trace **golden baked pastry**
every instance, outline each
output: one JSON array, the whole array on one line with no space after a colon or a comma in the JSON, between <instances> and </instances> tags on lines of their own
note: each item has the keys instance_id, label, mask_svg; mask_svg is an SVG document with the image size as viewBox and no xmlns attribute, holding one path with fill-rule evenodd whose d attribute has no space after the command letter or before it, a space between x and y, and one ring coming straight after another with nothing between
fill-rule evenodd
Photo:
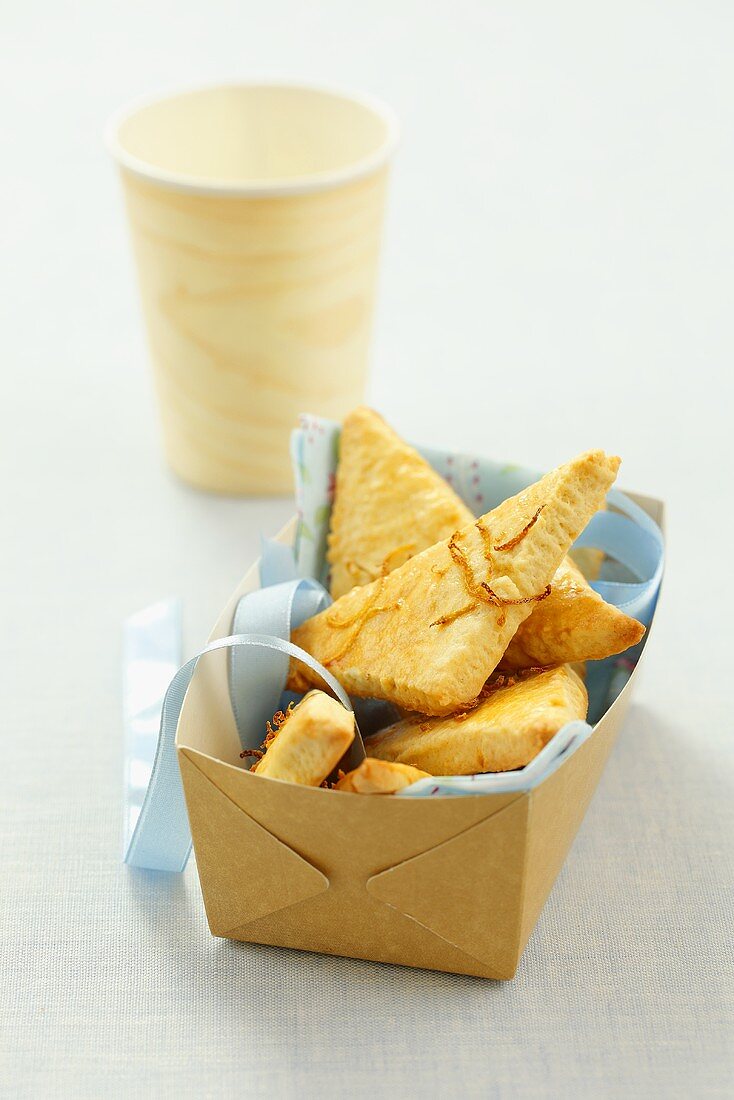
<instances>
[{"instance_id":1,"label":"golden baked pastry","mask_svg":"<svg viewBox=\"0 0 734 1100\"><path fill-rule=\"evenodd\" d=\"M350 694L386 699L405 708L427 714L447 714L473 701L501 659L517 629L537 603L548 596L550 581L570 546L602 503L615 477L620 459L593 450L558 468L484 516L364 587L353 589L293 632L292 640L329 668Z\"/></svg>"},{"instance_id":2,"label":"golden baked pastry","mask_svg":"<svg viewBox=\"0 0 734 1100\"><path fill-rule=\"evenodd\" d=\"M342 427L335 497L331 518L327 558L331 566L330 592L335 600L357 585L363 585L377 578L383 569L387 572L474 520L473 515L444 479L410 446L401 439L375 411L360 406L347 415Z\"/></svg>"},{"instance_id":3,"label":"golden baked pastry","mask_svg":"<svg viewBox=\"0 0 734 1100\"><path fill-rule=\"evenodd\" d=\"M567 665L510 681L505 686L487 686L486 695L473 710L449 717L429 718L417 715L406 718L367 739L366 747L371 756L397 763L408 763L436 775L459 775L512 770L527 765L563 725L572 720L586 718L588 699L583 682ZM499 676L497 684L502 685L505 678Z\"/></svg>"},{"instance_id":4,"label":"golden baked pastry","mask_svg":"<svg viewBox=\"0 0 734 1100\"><path fill-rule=\"evenodd\" d=\"M566 557L552 579L552 596L539 604L530 617L520 625L502 660L502 667L518 669L558 664L559 658L568 663L600 659L623 651L640 641L644 633L644 626L608 603L588 585L580 571L570 558Z\"/></svg>"},{"instance_id":5,"label":"golden baked pastry","mask_svg":"<svg viewBox=\"0 0 734 1100\"><path fill-rule=\"evenodd\" d=\"M424 778L430 778L430 774L408 765L368 757L355 769L343 776L334 786L337 790L361 794L392 794Z\"/></svg>"},{"instance_id":6,"label":"golden baked pastry","mask_svg":"<svg viewBox=\"0 0 734 1100\"><path fill-rule=\"evenodd\" d=\"M257 775L312 786L319 786L329 776L351 744L355 735L354 715L348 711L337 701L322 691L314 690L307 694L295 708L286 715L276 732L269 731L265 752L252 769Z\"/></svg>"},{"instance_id":7,"label":"golden baked pastry","mask_svg":"<svg viewBox=\"0 0 734 1100\"><path fill-rule=\"evenodd\" d=\"M474 521L475 517L446 481L373 410L360 406L346 417L342 430L334 506L332 510L328 556L331 567L331 595L336 599L356 585L363 585L403 564L406 560ZM503 666L510 668L550 665L603 658L623 651L640 640L645 627L605 601L588 586L582 572L591 578L598 576L604 554L595 548L578 548L565 558L552 580L550 597L534 607L519 629L519 637L511 643ZM583 572L571 558L583 565Z\"/></svg>"}]
</instances>

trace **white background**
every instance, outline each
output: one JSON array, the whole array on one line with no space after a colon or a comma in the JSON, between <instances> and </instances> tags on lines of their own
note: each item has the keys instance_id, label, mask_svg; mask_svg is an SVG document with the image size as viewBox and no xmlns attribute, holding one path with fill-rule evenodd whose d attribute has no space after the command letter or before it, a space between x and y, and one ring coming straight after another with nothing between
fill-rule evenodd
<instances>
[{"instance_id":1,"label":"white background","mask_svg":"<svg viewBox=\"0 0 734 1100\"><path fill-rule=\"evenodd\" d=\"M734 270L733 13L727 2L409 2L405 0L241 3L203 0L49 3L2 0L0 181L3 199L1 628L3 840L0 849L2 1010L0 1090L11 1096L222 1095L713 1096L725 1092L732 1018L731 892L732 840L731 566L732 290ZM662 605L634 707L586 820L512 985L213 941L208 934L194 869L172 884L129 873L119 865L121 787L120 624L124 616L168 593L185 597L188 652L199 644L257 546L291 512L288 501L234 501L202 496L174 482L161 465L141 321L118 184L100 141L105 116L135 94L208 81L262 75L312 79L370 90L394 104L405 134L393 175L374 352L372 401L406 436L547 468L592 445L622 453L620 485L666 498L670 509L669 567Z\"/></svg>"}]
</instances>

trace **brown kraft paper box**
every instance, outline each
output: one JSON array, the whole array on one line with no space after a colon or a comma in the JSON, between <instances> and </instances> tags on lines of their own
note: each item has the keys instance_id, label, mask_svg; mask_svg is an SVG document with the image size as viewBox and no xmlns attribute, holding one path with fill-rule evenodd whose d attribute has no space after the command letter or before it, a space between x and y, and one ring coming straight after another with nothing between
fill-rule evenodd
<instances>
[{"instance_id":1,"label":"brown kraft paper box","mask_svg":"<svg viewBox=\"0 0 734 1100\"><path fill-rule=\"evenodd\" d=\"M282 783L244 771L227 686L227 653L223 649L200 663L186 697L177 732L177 750L209 928L215 936L497 979L511 979L586 812L627 711L640 663L618 697L594 728L593 734L552 774L530 792L424 799L365 796ZM256 563L235 591L210 638L228 636L237 600L260 585ZM665 510L658 500L629 494L662 528ZM278 536L282 542L293 542L295 519Z\"/></svg>"}]
</instances>

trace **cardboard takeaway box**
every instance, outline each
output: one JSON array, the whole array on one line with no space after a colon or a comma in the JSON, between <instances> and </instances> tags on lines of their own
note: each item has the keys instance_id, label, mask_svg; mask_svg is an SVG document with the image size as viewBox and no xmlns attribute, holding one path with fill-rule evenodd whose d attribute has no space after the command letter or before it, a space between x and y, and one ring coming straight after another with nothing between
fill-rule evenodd
<instances>
[{"instance_id":1,"label":"cardboard takeaway box","mask_svg":"<svg viewBox=\"0 0 734 1100\"><path fill-rule=\"evenodd\" d=\"M629 704L638 669L588 738L556 771L530 792L422 799L365 796L287 784L250 774L240 764L240 745L227 691L227 652L222 649L201 662L188 691L178 727L177 746L197 864L210 929L214 936L498 979L513 978L525 946L587 810ZM260 585L257 563L246 575L219 619L211 639L228 635L237 600ZM629 494L662 528L664 508L658 500ZM282 542L293 542L295 518L278 537Z\"/></svg>"}]
</instances>

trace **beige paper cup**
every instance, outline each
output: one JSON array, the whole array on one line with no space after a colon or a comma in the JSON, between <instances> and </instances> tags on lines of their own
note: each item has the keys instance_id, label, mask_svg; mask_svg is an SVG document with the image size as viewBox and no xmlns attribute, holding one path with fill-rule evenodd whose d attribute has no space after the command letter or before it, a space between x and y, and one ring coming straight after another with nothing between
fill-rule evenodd
<instances>
[{"instance_id":1,"label":"beige paper cup","mask_svg":"<svg viewBox=\"0 0 734 1100\"><path fill-rule=\"evenodd\" d=\"M291 491L289 434L304 409L338 420L363 398L388 167L398 130L392 111L375 101L320 88L277 84L248 84L208 88L136 104L114 117L107 126L107 143L121 170L151 351L167 460L179 476L196 487L225 493L262 494Z\"/></svg>"}]
</instances>

